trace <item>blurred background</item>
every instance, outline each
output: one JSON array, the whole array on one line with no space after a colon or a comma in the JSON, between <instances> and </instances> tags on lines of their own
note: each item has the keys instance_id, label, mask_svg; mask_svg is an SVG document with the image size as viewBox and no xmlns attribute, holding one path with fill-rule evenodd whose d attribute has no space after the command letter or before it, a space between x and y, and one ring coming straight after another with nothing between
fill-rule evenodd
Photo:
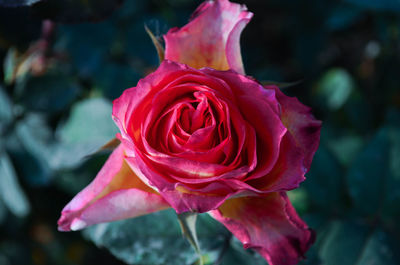
<instances>
[{"instance_id":1,"label":"blurred background","mask_svg":"<svg viewBox=\"0 0 400 265\"><path fill-rule=\"evenodd\" d=\"M184 25L201 1L185 0L61 0L57 1L23 0L0 0L0 265L151 264L196 264L196 256L182 237L173 212L167 211L144 217L96 226L81 232L60 233L56 224L62 208L85 186L92 180L107 157L106 153L87 156L113 137L117 131L111 119L112 100L118 97L124 89L135 86L138 80L155 69L158 64L157 53L144 29L145 24L160 38L169 28ZM305 104L312 107L316 117L323 121L321 143L306 181L289 194L298 212L317 233L317 239L302 264L381 265L400 264L400 101L400 2L395 0L241 0L255 15L242 34L241 43L246 73L260 80L288 83L300 81L297 85L282 88L286 94L297 97ZM205 215L198 222L200 240L207 264L240 265L267 264L254 251L247 251L222 227Z\"/></svg>"}]
</instances>

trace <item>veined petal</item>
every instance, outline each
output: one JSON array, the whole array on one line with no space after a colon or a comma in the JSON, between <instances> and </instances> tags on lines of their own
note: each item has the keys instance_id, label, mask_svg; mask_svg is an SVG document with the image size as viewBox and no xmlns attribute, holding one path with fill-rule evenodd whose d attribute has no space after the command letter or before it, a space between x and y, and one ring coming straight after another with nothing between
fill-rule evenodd
<instances>
[{"instance_id":1,"label":"veined petal","mask_svg":"<svg viewBox=\"0 0 400 265\"><path fill-rule=\"evenodd\" d=\"M58 222L58 230L63 231L78 230L93 224L134 217L141 215L168 208L169 206L160 195L151 188L142 182L133 172L125 161L125 156L123 146L121 143L112 153L94 180L83 190L63 209L61 217Z\"/></svg>"},{"instance_id":2,"label":"veined petal","mask_svg":"<svg viewBox=\"0 0 400 265\"><path fill-rule=\"evenodd\" d=\"M314 240L314 234L299 217L290 202L285 192L277 193L271 193L263 197L244 197L229 199L217 209L210 212L213 217L224 225L243 243L245 248L254 248L267 260L270 265L292 265L297 264Z\"/></svg>"},{"instance_id":3,"label":"veined petal","mask_svg":"<svg viewBox=\"0 0 400 265\"><path fill-rule=\"evenodd\" d=\"M180 29L176 28L171 29L164 37L166 45L165 58L171 60L178 62L183 63L195 68L209 67L218 70L225 70L232 69L239 73L244 74L243 65L240 50L240 34L252 17L252 13L247 11L247 8L243 5L232 3L227 0L218 0L214 1L206 1L198 7L189 23Z\"/></svg>"}]
</instances>

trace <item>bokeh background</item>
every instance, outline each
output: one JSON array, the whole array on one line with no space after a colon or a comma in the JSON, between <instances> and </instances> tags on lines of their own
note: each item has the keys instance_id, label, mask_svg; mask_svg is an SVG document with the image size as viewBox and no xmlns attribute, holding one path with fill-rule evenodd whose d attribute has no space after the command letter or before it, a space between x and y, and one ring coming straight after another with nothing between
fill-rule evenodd
<instances>
[{"instance_id":1,"label":"bokeh background","mask_svg":"<svg viewBox=\"0 0 400 265\"><path fill-rule=\"evenodd\" d=\"M112 100L118 97L124 89L135 86L138 80L155 69L159 63L156 51L144 29L144 23L160 38L171 27L184 25L201 1L185 0L62 0L58 1L22 0L0 0L0 265L151 264L196 264L196 256L182 237L173 212L167 211L135 219L95 226L82 232L61 233L57 231L56 223L61 210L72 197L91 181L107 157L107 152L90 155L115 135L116 129L111 119ZM321 143L306 181L296 190L289 192L292 202L300 214L317 233L317 240L301 264L382 265L400 264L400 2L395 0L241 0L256 15L243 32L241 42L246 73L260 80L279 82L285 93L296 97L312 108L316 117L323 121ZM239 265L259 265L267 263L253 252L243 250L240 244L222 227L203 214L198 223L200 241L207 264Z\"/></svg>"}]
</instances>

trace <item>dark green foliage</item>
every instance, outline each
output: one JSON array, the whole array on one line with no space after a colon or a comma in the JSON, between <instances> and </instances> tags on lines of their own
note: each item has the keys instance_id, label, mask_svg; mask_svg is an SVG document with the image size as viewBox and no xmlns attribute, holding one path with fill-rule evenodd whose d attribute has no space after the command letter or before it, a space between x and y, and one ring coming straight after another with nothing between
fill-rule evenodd
<instances>
[{"instance_id":1,"label":"dark green foliage","mask_svg":"<svg viewBox=\"0 0 400 265\"><path fill-rule=\"evenodd\" d=\"M127 88L135 86L140 78L153 71L158 65L157 53L144 29L145 23L162 43L162 35L171 27L184 25L192 12L201 1L177 0L158 1L112 0L12 1L0 0L0 264L49 264L53 265L94 264L196 264L198 257L181 233L175 212L168 210L138 218L93 226L82 233L61 233L56 231L56 222L63 206L95 176L108 156L105 152L91 156L100 147L115 136L117 130L111 118L113 101ZM400 83L399 73L400 57L400 3L396 0L355 0L333 1L311 0L242 0L256 15L242 34L241 43L246 73L262 81L272 80L276 83L294 85L283 88L286 94L297 97L312 109L316 117L323 121L320 147L316 154L306 181L297 189L289 192L290 199L301 216L317 234L316 241L301 264L314 265L364 265L399 264L400 234ZM236 265L266 265L265 261L254 250L247 250L222 226L206 214L200 214L197 221L198 239L205 264ZM45 17L55 21L43 23Z\"/></svg>"}]
</instances>

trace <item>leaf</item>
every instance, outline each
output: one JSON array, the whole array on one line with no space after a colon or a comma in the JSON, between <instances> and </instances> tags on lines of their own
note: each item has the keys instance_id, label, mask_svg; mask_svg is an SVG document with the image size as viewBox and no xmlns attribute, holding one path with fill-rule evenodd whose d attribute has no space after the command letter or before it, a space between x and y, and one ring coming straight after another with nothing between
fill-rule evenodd
<instances>
[{"instance_id":1,"label":"leaf","mask_svg":"<svg viewBox=\"0 0 400 265\"><path fill-rule=\"evenodd\" d=\"M239 240L234 237L231 237L228 247L225 252L221 259L221 265L267 265L266 261L257 253L251 249L247 249L249 250L244 249L242 244Z\"/></svg>"},{"instance_id":2,"label":"leaf","mask_svg":"<svg viewBox=\"0 0 400 265\"><path fill-rule=\"evenodd\" d=\"M56 146L51 159L51 165L56 169L75 167L83 162L82 158L83 158L94 152L115 136L118 131L111 118L112 112L112 106L110 102L102 98L91 98L78 102L73 106L69 117L64 124L60 125L56 132L60 143Z\"/></svg>"},{"instance_id":3,"label":"leaf","mask_svg":"<svg viewBox=\"0 0 400 265\"><path fill-rule=\"evenodd\" d=\"M342 178L343 173L339 164L333 155L326 149L324 145L321 145L315 154L310 171L306 174L307 180L302 185L308 192L308 198L310 201L312 206L317 207L319 211L338 212L342 206L342 202L344 194L343 185L344 187L344 181Z\"/></svg>"},{"instance_id":4,"label":"leaf","mask_svg":"<svg viewBox=\"0 0 400 265\"><path fill-rule=\"evenodd\" d=\"M102 246L111 251L111 253L128 264L147 264L158 265L193 264L198 260L198 256L188 243L187 241L182 238L176 214L173 209L170 209L131 219L96 225L88 228L83 231L85 237L91 240L98 246ZM213 264L218 256L229 233L224 227L213 219L207 214L200 214L198 217L198 233L199 241L203 254L203 258L206 264Z\"/></svg>"},{"instance_id":5,"label":"leaf","mask_svg":"<svg viewBox=\"0 0 400 265\"><path fill-rule=\"evenodd\" d=\"M0 155L0 197L4 203L11 212L18 217L24 217L28 215L30 211L30 205L28 200L18 182L17 176L14 168L8 155L4 151Z\"/></svg>"},{"instance_id":6,"label":"leaf","mask_svg":"<svg viewBox=\"0 0 400 265\"><path fill-rule=\"evenodd\" d=\"M15 143L17 146L11 146L10 149L14 150L14 154L16 165L23 176L32 186L40 186L48 184L52 174L50 162L54 154L54 138L45 118L41 115L30 113L23 118L25 119L18 122L15 129L15 135L18 141L23 146L19 146Z\"/></svg>"},{"instance_id":7,"label":"leaf","mask_svg":"<svg viewBox=\"0 0 400 265\"><path fill-rule=\"evenodd\" d=\"M359 155L351 166L346 176L347 184L350 194L350 196L356 209L363 214L372 215L377 213L382 206L384 194L384 183L389 174L388 170L389 150L390 145L386 129L380 129L370 141L363 151Z\"/></svg>"},{"instance_id":8,"label":"leaf","mask_svg":"<svg viewBox=\"0 0 400 265\"><path fill-rule=\"evenodd\" d=\"M378 265L382 264L389 265L393 265L397 264L396 256L398 256L395 250L398 248L398 243L391 239L383 230L357 224L350 222L342 222L336 221L333 224L319 252L322 263L328 265L335 265L339 264L344 265Z\"/></svg>"},{"instance_id":9,"label":"leaf","mask_svg":"<svg viewBox=\"0 0 400 265\"><path fill-rule=\"evenodd\" d=\"M95 72L93 78L95 87L101 91L106 97L112 100L119 97L123 92L125 90L136 85L141 76L132 68L122 64L112 63L107 63Z\"/></svg>"},{"instance_id":10,"label":"leaf","mask_svg":"<svg viewBox=\"0 0 400 265\"><path fill-rule=\"evenodd\" d=\"M89 21L98 21L103 19L111 15L115 9L119 7L124 0L58 0L56 1L44 1L39 3L35 6L35 10L37 14L43 18L52 20L57 22L70 23L75 23Z\"/></svg>"},{"instance_id":11,"label":"leaf","mask_svg":"<svg viewBox=\"0 0 400 265\"><path fill-rule=\"evenodd\" d=\"M192 246L196 252L199 256L199 265L203 265L203 261L202 258L199 243L197 238L196 223L198 213L188 212L184 212L186 213L178 214L179 225L180 223L181 229L183 234Z\"/></svg>"},{"instance_id":12,"label":"leaf","mask_svg":"<svg viewBox=\"0 0 400 265\"><path fill-rule=\"evenodd\" d=\"M360 151L364 144L363 140L360 136L349 133L341 137L337 136L330 140L328 144L329 149L333 152L340 163L344 166L349 166L353 160Z\"/></svg>"},{"instance_id":13,"label":"leaf","mask_svg":"<svg viewBox=\"0 0 400 265\"><path fill-rule=\"evenodd\" d=\"M362 253L358 259L357 265L378 265L382 264L389 265L393 265L398 264L400 257L398 251L400 245L390 238L387 233L380 229L376 229L370 236L368 240L365 244Z\"/></svg>"},{"instance_id":14,"label":"leaf","mask_svg":"<svg viewBox=\"0 0 400 265\"><path fill-rule=\"evenodd\" d=\"M367 227L357 225L350 223L346 223L337 221L333 223L333 224L320 250L320 257L323 263L327 265L335 265L339 264L344 265L355 265L357 261L358 257L362 252L363 246L368 237L369 231Z\"/></svg>"},{"instance_id":15,"label":"leaf","mask_svg":"<svg viewBox=\"0 0 400 265\"><path fill-rule=\"evenodd\" d=\"M4 132L4 131L13 119L13 108L12 103L7 94L5 90L0 86L0 134Z\"/></svg>"},{"instance_id":16,"label":"leaf","mask_svg":"<svg viewBox=\"0 0 400 265\"><path fill-rule=\"evenodd\" d=\"M98 23L90 23L66 25L60 25L57 30L59 37L55 42L55 45L59 52L68 54L70 60L74 68L77 68L79 75L85 78L92 78L94 73L101 70L104 66L108 66L106 59L109 53L110 47L112 47L115 37L116 29L110 21L105 21ZM108 36L108 38L104 38L104 36Z\"/></svg>"},{"instance_id":17,"label":"leaf","mask_svg":"<svg viewBox=\"0 0 400 265\"><path fill-rule=\"evenodd\" d=\"M342 107L349 97L354 88L354 82L351 75L345 70L340 68L334 68L325 73L319 82L318 87L317 85L316 96L320 98L320 102L332 110L336 110Z\"/></svg>"},{"instance_id":18,"label":"leaf","mask_svg":"<svg viewBox=\"0 0 400 265\"><path fill-rule=\"evenodd\" d=\"M17 50L13 47L7 51L6 57L5 57L3 66L4 72L4 81L6 84L10 84L14 81L15 75L15 71L17 64Z\"/></svg>"},{"instance_id":19,"label":"leaf","mask_svg":"<svg viewBox=\"0 0 400 265\"><path fill-rule=\"evenodd\" d=\"M65 75L53 73L44 76L36 77L29 77L24 85L25 92L22 97L22 103L30 109L37 111L44 111L47 113L53 111L61 111L71 104L78 94L81 89L78 83Z\"/></svg>"},{"instance_id":20,"label":"leaf","mask_svg":"<svg viewBox=\"0 0 400 265\"><path fill-rule=\"evenodd\" d=\"M29 6L41 1L42 0L0 0L0 6L11 7L25 6Z\"/></svg>"}]
</instances>

